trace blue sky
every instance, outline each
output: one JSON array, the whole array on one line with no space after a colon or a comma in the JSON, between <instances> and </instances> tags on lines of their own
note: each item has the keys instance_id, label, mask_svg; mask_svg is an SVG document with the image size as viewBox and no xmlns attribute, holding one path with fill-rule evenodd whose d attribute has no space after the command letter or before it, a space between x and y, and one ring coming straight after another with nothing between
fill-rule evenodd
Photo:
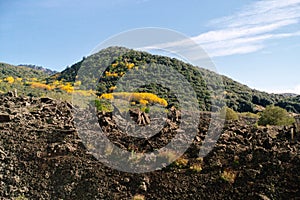
<instances>
[{"instance_id":1,"label":"blue sky","mask_svg":"<svg viewBox=\"0 0 300 200\"><path fill-rule=\"evenodd\" d=\"M300 40L300 0L230 0L226 1L216 0L204 1L192 0L182 1L160 0L89 0L85 1L77 0L0 0L0 61L15 64L34 64L57 70L63 70L66 66L71 65L90 53L98 44L111 36L130 29L146 27L157 27L173 29L190 37L201 46L213 60L219 72L228 76L253 88L270 92L291 92L300 94L299 64Z\"/></svg>"}]
</instances>

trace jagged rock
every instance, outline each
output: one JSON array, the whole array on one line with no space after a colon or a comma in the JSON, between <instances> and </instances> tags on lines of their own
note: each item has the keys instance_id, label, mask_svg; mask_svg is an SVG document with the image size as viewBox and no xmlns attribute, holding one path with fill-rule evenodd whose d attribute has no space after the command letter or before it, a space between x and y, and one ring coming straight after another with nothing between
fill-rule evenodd
<instances>
[{"instance_id":1,"label":"jagged rock","mask_svg":"<svg viewBox=\"0 0 300 200\"><path fill-rule=\"evenodd\" d=\"M41 98L40 99L41 103L50 103L54 101L54 99L47 97L43 97Z\"/></svg>"},{"instance_id":2,"label":"jagged rock","mask_svg":"<svg viewBox=\"0 0 300 200\"><path fill-rule=\"evenodd\" d=\"M141 182L140 186L139 187L142 191L146 192L147 190L147 186L145 182Z\"/></svg>"},{"instance_id":3,"label":"jagged rock","mask_svg":"<svg viewBox=\"0 0 300 200\"><path fill-rule=\"evenodd\" d=\"M128 120L123 113L98 112L98 121L89 121L91 113L84 113L75 123L72 112L80 112L80 108L67 103L48 98L40 98L16 97L10 94L0 95L0 109L3 114L5 123L0 123L0 199L14 199L23 195L29 199L131 199L133 195L139 193L144 194L146 199L268 199L294 199L298 198L300 172L299 168L300 158L299 152L300 142L299 134L295 134L292 141L290 132L292 127L258 127L251 125L244 119L239 121L227 122L224 126L220 137L211 137L205 147L213 147L204 158L198 159L199 152L210 128L221 129L218 124L210 124L212 113L206 112L200 113L198 132L190 147L185 152L183 157L189 160L187 165L179 167L175 164L167 166L163 169L140 174L136 174L118 171L106 165L108 158L126 161L126 157L116 154L114 150L117 147L132 153L152 153L144 158L136 157L131 164L155 165L154 161L161 160L164 164L172 154L156 159L152 152L165 146L179 133L185 133L180 127L181 119L180 111L173 108L163 120L164 124L154 136L142 138L132 137L119 128L119 124L126 126ZM144 128L150 132L147 128L152 125L156 126L151 115L135 110L131 110L130 118L135 123L141 125L132 128ZM93 128L100 125L106 137L115 145L102 145L101 138ZM234 184L231 184L230 174L223 174L228 168L236 173ZM99 155L98 160L93 156L102 148L106 155ZM201 167L201 171L197 172L190 170L192 166ZM79 136L78 127L85 130ZM227 176L228 181L224 181L221 177ZM84 125L85 120L90 123Z\"/></svg>"},{"instance_id":4,"label":"jagged rock","mask_svg":"<svg viewBox=\"0 0 300 200\"><path fill-rule=\"evenodd\" d=\"M1 114L0 112L0 123L3 123L10 122L12 118L12 116L8 114Z\"/></svg>"},{"instance_id":5,"label":"jagged rock","mask_svg":"<svg viewBox=\"0 0 300 200\"><path fill-rule=\"evenodd\" d=\"M259 194L258 196L259 196L261 200L270 200L270 198L263 194Z\"/></svg>"}]
</instances>

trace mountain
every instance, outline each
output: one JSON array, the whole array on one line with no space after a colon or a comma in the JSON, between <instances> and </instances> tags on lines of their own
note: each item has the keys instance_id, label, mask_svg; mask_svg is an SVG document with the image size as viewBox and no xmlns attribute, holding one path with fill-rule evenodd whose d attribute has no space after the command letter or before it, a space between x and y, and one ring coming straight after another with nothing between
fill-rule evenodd
<instances>
[{"instance_id":1,"label":"mountain","mask_svg":"<svg viewBox=\"0 0 300 200\"><path fill-rule=\"evenodd\" d=\"M45 83L46 78L49 77L49 73L55 72L41 67L37 67L33 65L19 66L12 65L5 63L0 63L0 93L5 93L9 91L17 91L18 95L31 96L44 96L42 95L50 96L54 96L58 98L58 94L56 90L50 90L53 88Z\"/></svg>"},{"instance_id":2,"label":"mountain","mask_svg":"<svg viewBox=\"0 0 300 200\"><path fill-rule=\"evenodd\" d=\"M32 68L34 67L22 66L18 66L12 65L5 63L0 63L0 79L10 76L17 78L33 78L42 79L46 78L49 74L44 71L45 70L37 69Z\"/></svg>"},{"instance_id":3,"label":"mountain","mask_svg":"<svg viewBox=\"0 0 300 200\"><path fill-rule=\"evenodd\" d=\"M299 94L289 93L282 93L280 94L287 98L291 98L299 96L297 95Z\"/></svg>"},{"instance_id":4,"label":"mountain","mask_svg":"<svg viewBox=\"0 0 300 200\"><path fill-rule=\"evenodd\" d=\"M191 85L196 93L198 101L202 110L211 110L223 106L222 101L218 102L220 96L224 95L227 106L239 112L258 112L261 108L271 104L277 105L291 112L300 113L300 105L299 96L275 94L271 94L252 89L247 86L235 81L230 78L202 68L197 67L174 58L170 58L165 56L155 55L146 52L138 51L121 47L109 47L94 54L69 67L60 73L51 76L48 80L48 82L56 80L64 80L73 83L78 75L78 71L84 64L84 72L80 72L81 77L77 79L85 83L85 86L91 87L95 82L99 80L97 87L99 94L106 93L110 93L112 88L117 85L123 75L134 70L135 74L145 78L155 76L150 70L160 73L160 77L163 77L166 82L174 75L167 71L161 72L156 67L146 70L154 64L162 68L167 67L174 70L183 76ZM168 100L170 106L174 105L178 105L178 101L172 92L158 84L148 84L137 89L137 91L152 92ZM178 89L187 92L185 87ZM101 69L105 69L104 73L100 74ZM219 94L220 90L224 93ZM120 91L124 88L118 88Z\"/></svg>"},{"instance_id":5,"label":"mountain","mask_svg":"<svg viewBox=\"0 0 300 200\"><path fill-rule=\"evenodd\" d=\"M40 71L41 71L46 74L48 75L52 75L56 73L57 73L57 71L42 67L43 66L38 66L30 64L21 64L17 66L25 67L33 69Z\"/></svg>"}]
</instances>

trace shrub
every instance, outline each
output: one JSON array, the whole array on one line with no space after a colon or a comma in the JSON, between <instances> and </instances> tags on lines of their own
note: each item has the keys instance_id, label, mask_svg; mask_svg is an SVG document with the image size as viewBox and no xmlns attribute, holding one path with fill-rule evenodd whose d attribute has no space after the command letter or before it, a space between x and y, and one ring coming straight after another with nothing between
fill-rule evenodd
<instances>
[{"instance_id":1,"label":"shrub","mask_svg":"<svg viewBox=\"0 0 300 200\"><path fill-rule=\"evenodd\" d=\"M238 120L238 116L237 112L236 112L232 109L227 107L223 107L220 112L222 117L225 117L226 120Z\"/></svg>"},{"instance_id":2,"label":"shrub","mask_svg":"<svg viewBox=\"0 0 300 200\"><path fill-rule=\"evenodd\" d=\"M160 158L161 159L165 162L170 163L175 161L178 156L176 152L170 151L163 151L165 152L160 152L159 156Z\"/></svg>"},{"instance_id":3,"label":"shrub","mask_svg":"<svg viewBox=\"0 0 300 200\"><path fill-rule=\"evenodd\" d=\"M194 172L201 172L202 170L202 166L199 164L194 164L190 166L190 170Z\"/></svg>"},{"instance_id":4,"label":"shrub","mask_svg":"<svg viewBox=\"0 0 300 200\"><path fill-rule=\"evenodd\" d=\"M100 100L96 99L94 102L94 104L98 111L101 111L108 112L112 111L112 107L109 102L106 101L101 99Z\"/></svg>"},{"instance_id":5,"label":"shrub","mask_svg":"<svg viewBox=\"0 0 300 200\"><path fill-rule=\"evenodd\" d=\"M244 113L240 113L240 116L252 118L259 119L260 116L257 114L249 112L242 112Z\"/></svg>"},{"instance_id":6,"label":"shrub","mask_svg":"<svg viewBox=\"0 0 300 200\"><path fill-rule=\"evenodd\" d=\"M136 194L133 198L133 200L144 200L145 198L145 196L140 194Z\"/></svg>"},{"instance_id":7,"label":"shrub","mask_svg":"<svg viewBox=\"0 0 300 200\"><path fill-rule=\"evenodd\" d=\"M11 84L14 83L15 79L11 76L8 77L4 79L6 82L7 82Z\"/></svg>"},{"instance_id":8,"label":"shrub","mask_svg":"<svg viewBox=\"0 0 300 200\"><path fill-rule=\"evenodd\" d=\"M49 85L37 82L31 82L31 87L33 88L37 88L49 90L50 90L54 89Z\"/></svg>"},{"instance_id":9,"label":"shrub","mask_svg":"<svg viewBox=\"0 0 300 200\"><path fill-rule=\"evenodd\" d=\"M267 106L265 110L260 114L261 116L258 122L259 125L279 125L277 126L286 125L290 125L294 123L295 121L293 117L289 116L289 113L284 109L277 106L271 105L269 106Z\"/></svg>"},{"instance_id":10,"label":"shrub","mask_svg":"<svg viewBox=\"0 0 300 200\"><path fill-rule=\"evenodd\" d=\"M148 107L141 107L141 111L147 113L151 112L150 111L150 108Z\"/></svg>"},{"instance_id":11,"label":"shrub","mask_svg":"<svg viewBox=\"0 0 300 200\"><path fill-rule=\"evenodd\" d=\"M183 168L187 167L189 161L187 161L189 160L181 157L177 159L174 163L175 166L182 169Z\"/></svg>"},{"instance_id":12,"label":"shrub","mask_svg":"<svg viewBox=\"0 0 300 200\"><path fill-rule=\"evenodd\" d=\"M220 174L221 179L225 181L230 183L234 183L234 182L236 178L236 173L233 171L229 169L225 169L221 175Z\"/></svg>"},{"instance_id":13,"label":"shrub","mask_svg":"<svg viewBox=\"0 0 300 200\"><path fill-rule=\"evenodd\" d=\"M28 200L28 198L26 198L24 194L20 195L19 196L14 199L16 200Z\"/></svg>"},{"instance_id":14,"label":"shrub","mask_svg":"<svg viewBox=\"0 0 300 200\"><path fill-rule=\"evenodd\" d=\"M147 105L148 103L152 103L151 104L157 103L165 107L169 105L168 104L166 100L162 98L161 98L156 95L152 93L140 93L132 92L134 93L126 92L115 92L113 93L105 93L103 94L98 98L103 99L115 99L113 98L121 99L129 101L134 101L138 102L142 105Z\"/></svg>"}]
</instances>

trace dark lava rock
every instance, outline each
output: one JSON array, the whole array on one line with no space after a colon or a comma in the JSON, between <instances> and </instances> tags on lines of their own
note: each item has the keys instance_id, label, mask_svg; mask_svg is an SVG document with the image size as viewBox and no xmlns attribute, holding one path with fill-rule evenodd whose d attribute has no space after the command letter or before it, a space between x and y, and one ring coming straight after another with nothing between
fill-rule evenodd
<instances>
[{"instance_id":1,"label":"dark lava rock","mask_svg":"<svg viewBox=\"0 0 300 200\"><path fill-rule=\"evenodd\" d=\"M0 112L0 123L10 122L12 117L8 114L1 114Z\"/></svg>"},{"instance_id":2,"label":"dark lava rock","mask_svg":"<svg viewBox=\"0 0 300 200\"><path fill-rule=\"evenodd\" d=\"M91 151L98 143L86 143L85 139L97 137L87 128L86 137L79 137L72 114L80 109L68 103L48 98L28 98L10 94L0 96L0 132L0 199L12 199L24 197L32 199L131 199L138 194L145 196L145 199L299 199L300 177L300 140L299 133L294 133L292 140L290 135L292 127L257 127L244 120L228 122L224 125L221 137L212 137L208 143L215 146L204 158L199 158L198 154L203 142L207 137L212 114L207 112L201 113L196 137L190 147L181 158L172 164L160 170L139 174L126 173L110 168L92 156ZM158 133L147 139L130 137L119 128L117 122L126 123L120 114L116 115L112 113L98 113L98 122L101 126L103 131L111 141L121 148L131 151L135 162L139 162L138 157L134 157L136 152L149 152L161 147L174 138L180 126L181 120L180 111L172 109L169 113L162 128ZM131 117L143 127L150 125L154 121L145 114L131 110ZM110 152L107 146L106 152L108 156ZM82 119L88 119L86 114Z\"/></svg>"}]
</instances>

